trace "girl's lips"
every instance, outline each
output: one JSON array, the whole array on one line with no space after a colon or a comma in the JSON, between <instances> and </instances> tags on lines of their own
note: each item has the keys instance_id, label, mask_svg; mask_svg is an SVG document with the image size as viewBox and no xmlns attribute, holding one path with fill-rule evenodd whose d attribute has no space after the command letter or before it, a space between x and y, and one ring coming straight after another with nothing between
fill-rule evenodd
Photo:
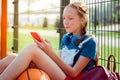
<instances>
[{"instance_id":1,"label":"girl's lips","mask_svg":"<svg viewBox=\"0 0 120 80\"><path fill-rule=\"evenodd\" d=\"M66 27L64 28L67 30L70 28Z\"/></svg>"},{"instance_id":2,"label":"girl's lips","mask_svg":"<svg viewBox=\"0 0 120 80\"><path fill-rule=\"evenodd\" d=\"M65 27L67 29L71 27Z\"/></svg>"}]
</instances>

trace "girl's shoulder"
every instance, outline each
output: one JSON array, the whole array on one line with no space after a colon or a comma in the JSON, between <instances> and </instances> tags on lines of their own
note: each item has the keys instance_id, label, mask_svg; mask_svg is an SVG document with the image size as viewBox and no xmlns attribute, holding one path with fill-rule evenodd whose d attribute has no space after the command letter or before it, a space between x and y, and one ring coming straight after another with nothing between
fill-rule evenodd
<instances>
[{"instance_id":1,"label":"girl's shoulder","mask_svg":"<svg viewBox=\"0 0 120 80\"><path fill-rule=\"evenodd\" d=\"M96 38L95 35L91 34L87 34L88 38L92 38L89 40L92 42L96 42Z\"/></svg>"}]
</instances>

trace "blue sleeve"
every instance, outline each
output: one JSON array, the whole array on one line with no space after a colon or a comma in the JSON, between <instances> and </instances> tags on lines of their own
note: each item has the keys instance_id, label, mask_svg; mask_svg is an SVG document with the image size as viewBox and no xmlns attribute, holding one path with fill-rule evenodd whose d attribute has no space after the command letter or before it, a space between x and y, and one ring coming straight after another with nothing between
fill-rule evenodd
<instances>
[{"instance_id":1,"label":"blue sleeve","mask_svg":"<svg viewBox=\"0 0 120 80\"><path fill-rule=\"evenodd\" d=\"M85 47L82 51L80 55L93 59L95 59L96 53L96 43L94 39L90 39L85 45Z\"/></svg>"}]
</instances>

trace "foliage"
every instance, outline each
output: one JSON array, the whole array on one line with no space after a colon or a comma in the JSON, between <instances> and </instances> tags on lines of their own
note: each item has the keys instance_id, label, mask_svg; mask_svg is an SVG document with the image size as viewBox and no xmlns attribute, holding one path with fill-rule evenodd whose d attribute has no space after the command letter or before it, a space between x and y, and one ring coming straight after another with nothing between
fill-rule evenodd
<instances>
[{"instance_id":1,"label":"foliage","mask_svg":"<svg viewBox=\"0 0 120 80\"><path fill-rule=\"evenodd\" d=\"M119 23L120 18L119 14L120 16L120 9L119 0L113 0L109 2L104 2L94 4L96 5L91 5L93 6L89 8L89 12L90 16L89 14L90 19L90 23L94 24L95 26L103 24L106 25L115 24Z\"/></svg>"}]
</instances>

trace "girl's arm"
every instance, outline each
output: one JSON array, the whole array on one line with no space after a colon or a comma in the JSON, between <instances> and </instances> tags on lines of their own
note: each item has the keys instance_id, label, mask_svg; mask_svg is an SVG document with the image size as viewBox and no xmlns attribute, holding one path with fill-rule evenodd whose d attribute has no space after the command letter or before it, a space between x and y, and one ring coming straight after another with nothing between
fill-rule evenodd
<instances>
[{"instance_id":1,"label":"girl's arm","mask_svg":"<svg viewBox=\"0 0 120 80\"><path fill-rule=\"evenodd\" d=\"M86 66L89 62L90 60L91 59L83 56L80 56L77 62L74 67L72 67L63 62L63 61L59 56L58 57L54 51L51 51L51 53L50 51L48 55L57 63L55 64L59 64L57 65L64 71L62 72L66 72L64 73L69 76L75 78L73 77L78 77L76 76L80 74L80 73Z\"/></svg>"},{"instance_id":2,"label":"girl's arm","mask_svg":"<svg viewBox=\"0 0 120 80\"><path fill-rule=\"evenodd\" d=\"M65 74L71 77L76 77L83 69L88 63L90 60L90 58L87 58L83 56L80 56L77 62L74 67L72 67L63 62L63 60L57 55L56 54L51 45L50 42L49 42L45 40L44 41L40 43L41 42L35 41L38 45L38 47L42 49L47 55L53 59L58 66L62 69ZM60 52L59 56L61 54Z\"/></svg>"}]
</instances>

